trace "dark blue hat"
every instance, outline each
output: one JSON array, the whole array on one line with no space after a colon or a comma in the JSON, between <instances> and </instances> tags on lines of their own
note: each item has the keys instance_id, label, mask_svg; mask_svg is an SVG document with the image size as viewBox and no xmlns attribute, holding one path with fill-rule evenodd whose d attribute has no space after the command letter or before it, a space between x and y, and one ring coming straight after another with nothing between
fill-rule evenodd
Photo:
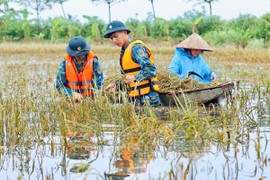
<instances>
[{"instance_id":1,"label":"dark blue hat","mask_svg":"<svg viewBox=\"0 0 270 180\"><path fill-rule=\"evenodd\" d=\"M113 21L111 22L107 25L105 34L104 35L105 38L109 38L111 37L109 36L115 32L122 31L122 30L126 30L129 35L130 31L127 27L126 29L126 26L120 21Z\"/></svg>"},{"instance_id":2,"label":"dark blue hat","mask_svg":"<svg viewBox=\"0 0 270 180\"><path fill-rule=\"evenodd\" d=\"M91 47L90 46L86 41L84 38L77 36L78 37L73 37L69 42L68 46L66 48L66 52L70 55L74 57L81 56L85 55L86 54L90 51Z\"/></svg>"}]
</instances>

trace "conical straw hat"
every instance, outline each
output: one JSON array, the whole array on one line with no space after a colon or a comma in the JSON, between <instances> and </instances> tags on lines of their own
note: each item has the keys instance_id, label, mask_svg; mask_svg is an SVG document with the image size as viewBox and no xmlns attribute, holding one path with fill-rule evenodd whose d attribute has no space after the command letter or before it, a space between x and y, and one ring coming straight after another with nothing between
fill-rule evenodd
<instances>
[{"instance_id":1,"label":"conical straw hat","mask_svg":"<svg viewBox=\"0 0 270 180\"><path fill-rule=\"evenodd\" d=\"M176 47L188 49L197 49L207 51L213 51L213 49L208 45L206 41L205 41L196 33L192 33L190 36L178 44Z\"/></svg>"}]
</instances>

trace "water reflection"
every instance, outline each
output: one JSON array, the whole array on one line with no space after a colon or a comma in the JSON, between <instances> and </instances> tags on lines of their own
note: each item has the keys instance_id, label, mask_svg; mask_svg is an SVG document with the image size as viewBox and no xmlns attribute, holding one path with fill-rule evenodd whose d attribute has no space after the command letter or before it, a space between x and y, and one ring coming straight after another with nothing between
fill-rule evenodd
<instances>
[{"instance_id":1,"label":"water reflection","mask_svg":"<svg viewBox=\"0 0 270 180\"><path fill-rule=\"evenodd\" d=\"M119 144L119 149L115 152L115 156L113 166L113 170L104 172L105 179L123 179L132 175L134 175L143 174L147 172L147 165L151 159L152 158L152 154L148 152L145 148L145 144L144 146L139 143L138 140L139 137L138 134L130 133L121 136ZM131 132L133 127L133 126L131 123L130 128Z\"/></svg>"},{"instance_id":2,"label":"water reflection","mask_svg":"<svg viewBox=\"0 0 270 180\"><path fill-rule=\"evenodd\" d=\"M106 175L106 177L115 176L117 175L123 177L121 176L125 176L127 177L131 174L141 174L146 173L147 169L147 165L150 159L151 159L151 155L149 155L138 148L134 147L129 147L131 148L124 148L119 158L118 157L114 163L114 164L116 171L116 172L109 174L110 173L105 173Z\"/></svg>"},{"instance_id":3,"label":"water reflection","mask_svg":"<svg viewBox=\"0 0 270 180\"><path fill-rule=\"evenodd\" d=\"M71 137L68 141L68 144L66 149L67 153L67 157L71 159L79 160L83 159L87 159L90 157L91 153L91 152L95 151L94 142L92 141L91 136L86 137L80 136L73 136L75 137Z\"/></svg>"},{"instance_id":4,"label":"water reflection","mask_svg":"<svg viewBox=\"0 0 270 180\"><path fill-rule=\"evenodd\" d=\"M118 179L194 179L268 179L270 170L269 164L270 150L268 142L270 137L269 128L261 127L259 135L256 128L250 132L250 141L245 140L243 144L236 142L231 142L229 146L217 143L213 143L205 149L202 145L195 142L184 141L180 137L173 147L166 147L158 143L156 148L149 149L138 146L132 142L136 142L136 138L130 138L124 144L122 138L120 147L117 145L120 141L115 142L114 134L109 132L104 133L104 137L111 142L108 145L100 147L93 143L96 137L84 140L81 137L68 140L66 151L61 151L61 138L55 138L55 147L53 157L51 151L51 147L48 143L52 138L48 138L44 143L35 142L27 149L19 147L5 151L1 155L1 169L0 174L3 179L16 179L20 177L27 179L45 178L54 179Z\"/></svg>"},{"instance_id":5,"label":"water reflection","mask_svg":"<svg viewBox=\"0 0 270 180\"><path fill-rule=\"evenodd\" d=\"M89 168L92 162L96 160L98 157L98 153L94 154L94 152L97 152L94 141L93 142L94 134L91 132L84 134L79 129L75 132L68 132L66 135L67 139L65 155L66 156L68 160L78 160L78 162L74 161L74 163L72 163L71 168L68 170L73 173L82 173L86 172ZM92 159L89 158L91 157Z\"/></svg>"}]
</instances>

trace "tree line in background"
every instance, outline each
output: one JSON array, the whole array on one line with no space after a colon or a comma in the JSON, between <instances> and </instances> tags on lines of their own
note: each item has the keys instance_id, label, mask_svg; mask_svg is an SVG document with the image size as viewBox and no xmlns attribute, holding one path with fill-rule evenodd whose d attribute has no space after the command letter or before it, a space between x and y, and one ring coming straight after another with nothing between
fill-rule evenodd
<instances>
[{"instance_id":1,"label":"tree line in background","mask_svg":"<svg viewBox=\"0 0 270 180\"><path fill-rule=\"evenodd\" d=\"M141 21L133 17L129 18L125 23L127 27L131 29L133 38L138 38L153 41L181 41L193 32L193 26L196 32L202 36L212 45L217 46L227 44L233 44L239 47L245 47L249 46L260 47L268 47L270 40L270 13L259 18L249 14L241 15L237 18L225 21L220 16L207 15L205 9L201 11L192 10L184 13L184 15L168 20L161 18L155 16L153 0L148 0L152 3L153 12L149 12L147 18ZM88 39L97 42L104 42L103 34L105 33L106 24L103 20L96 16L91 17L86 15L83 17L86 21L82 22L72 15L66 15L62 4L68 0L8 0L0 0L0 41L13 41L44 40L57 41L66 40L76 35L80 35ZM62 6L63 15L55 18L41 19L39 15L41 11L52 6L53 3L58 3ZM36 13L36 19L29 19L30 10L26 8L22 8L22 10L16 11L8 6L10 2L18 3L25 7L32 8ZM104 2L109 4L109 16L110 14L111 3L119 3L126 0L90 0L93 2ZM209 4L209 8L213 0L203 0Z\"/></svg>"}]
</instances>

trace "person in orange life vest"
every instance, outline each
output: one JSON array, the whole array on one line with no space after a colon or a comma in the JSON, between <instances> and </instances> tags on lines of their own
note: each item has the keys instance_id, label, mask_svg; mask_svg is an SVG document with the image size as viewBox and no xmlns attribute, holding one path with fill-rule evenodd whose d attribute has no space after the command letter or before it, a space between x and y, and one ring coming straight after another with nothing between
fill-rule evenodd
<instances>
[{"instance_id":1,"label":"person in orange life vest","mask_svg":"<svg viewBox=\"0 0 270 180\"><path fill-rule=\"evenodd\" d=\"M148 46L139 40L134 40L128 37L130 30L120 21L112 21L107 25L105 34L104 35L105 38L110 38L114 44L122 48L121 51L120 61L121 71L125 76L124 81L127 87L130 99L136 103L134 104L140 106L144 105L148 102L152 106L156 106L160 105L159 91L159 87L157 83L156 70L154 63L154 58ZM104 90L116 89L117 85L116 83L111 83Z\"/></svg>"},{"instance_id":2,"label":"person in orange life vest","mask_svg":"<svg viewBox=\"0 0 270 180\"><path fill-rule=\"evenodd\" d=\"M76 102L80 100L85 97L94 97L94 89L101 89L104 81L103 73L101 69L100 64L97 57L91 50L90 46L83 37L76 36L72 38L66 48L67 53L64 57L64 59L61 63L58 71L56 83L56 88L60 94L72 98ZM94 84L94 78L96 82Z\"/></svg>"}]
</instances>

